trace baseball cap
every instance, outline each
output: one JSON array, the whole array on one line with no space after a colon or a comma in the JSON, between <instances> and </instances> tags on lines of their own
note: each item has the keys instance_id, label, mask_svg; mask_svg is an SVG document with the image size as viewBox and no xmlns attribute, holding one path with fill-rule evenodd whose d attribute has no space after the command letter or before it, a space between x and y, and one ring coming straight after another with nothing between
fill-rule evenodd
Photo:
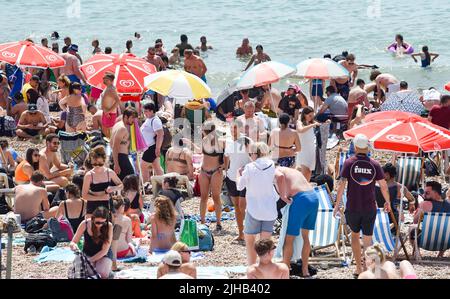
<instances>
[{"instance_id":1,"label":"baseball cap","mask_svg":"<svg viewBox=\"0 0 450 299\"><path fill-rule=\"evenodd\" d=\"M78 45L74 44L71 44L68 49L68 51L71 51L78 52Z\"/></svg>"},{"instance_id":2,"label":"baseball cap","mask_svg":"<svg viewBox=\"0 0 450 299\"><path fill-rule=\"evenodd\" d=\"M182 262L181 256L180 253L174 250L170 250L164 255L163 262L168 265L171 266L181 266Z\"/></svg>"},{"instance_id":3,"label":"baseball cap","mask_svg":"<svg viewBox=\"0 0 450 299\"><path fill-rule=\"evenodd\" d=\"M369 145L369 141L366 135L362 134L357 134L353 140L354 146L360 149L367 149Z\"/></svg>"},{"instance_id":4,"label":"baseball cap","mask_svg":"<svg viewBox=\"0 0 450 299\"><path fill-rule=\"evenodd\" d=\"M37 105L32 103L33 104L28 104L28 111L33 112L37 111Z\"/></svg>"}]
</instances>

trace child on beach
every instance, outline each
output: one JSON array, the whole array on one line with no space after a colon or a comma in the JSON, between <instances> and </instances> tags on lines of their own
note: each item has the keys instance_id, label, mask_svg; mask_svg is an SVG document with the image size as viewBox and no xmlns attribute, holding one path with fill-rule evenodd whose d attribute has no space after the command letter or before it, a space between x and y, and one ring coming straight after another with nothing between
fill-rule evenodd
<instances>
[{"instance_id":1,"label":"child on beach","mask_svg":"<svg viewBox=\"0 0 450 299\"><path fill-rule=\"evenodd\" d=\"M439 54L434 53L430 53L429 50L428 46L423 46L422 51L423 52L411 54L411 56L417 64L417 61L416 57L420 57L421 61L421 66L424 67L430 66L431 62L435 62L434 61L438 56L439 58Z\"/></svg>"}]
</instances>

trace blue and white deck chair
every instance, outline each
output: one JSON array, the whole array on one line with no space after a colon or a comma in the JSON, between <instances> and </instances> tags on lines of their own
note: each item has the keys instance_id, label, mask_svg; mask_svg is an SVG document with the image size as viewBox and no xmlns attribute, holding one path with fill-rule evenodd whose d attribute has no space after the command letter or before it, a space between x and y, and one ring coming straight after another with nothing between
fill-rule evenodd
<instances>
[{"instance_id":1,"label":"blue and white deck chair","mask_svg":"<svg viewBox=\"0 0 450 299\"><path fill-rule=\"evenodd\" d=\"M395 237L392 235L391 230L389 218L389 214L384 211L384 209L378 208L377 213L373 234L373 242L382 244L387 252L393 252L395 248Z\"/></svg>"},{"instance_id":2,"label":"blue and white deck chair","mask_svg":"<svg viewBox=\"0 0 450 299\"><path fill-rule=\"evenodd\" d=\"M404 157L402 156L397 158L397 181L401 183L403 182L403 172L405 175L405 181L404 186L414 186L420 183L423 177L422 170L423 172L423 158L419 157Z\"/></svg>"},{"instance_id":3,"label":"blue and white deck chair","mask_svg":"<svg viewBox=\"0 0 450 299\"><path fill-rule=\"evenodd\" d=\"M345 151L341 149L340 148L337 154L335 164L334 178L336 181L338 177L339 177L344 164L345 160L349 158L350 156L348 151Z\"/></svg>"},{"instance_id":4,"label":"blue and white deck chair","mask_svg":"<svg viewBox=\"0 0 450 299\"><path fill-rule=\"evenodd\" d=\"M416 259L421 260L420 253L420 248L430 251L444 251L450 248L450 213L425 212L423 216L423 220L421 223L421 233L419 237L417 228L415 234L415 247ZM426 261L432 263L435 261ZM441 261L438 263L442 263Z\"/></svg>"}]
</instances>

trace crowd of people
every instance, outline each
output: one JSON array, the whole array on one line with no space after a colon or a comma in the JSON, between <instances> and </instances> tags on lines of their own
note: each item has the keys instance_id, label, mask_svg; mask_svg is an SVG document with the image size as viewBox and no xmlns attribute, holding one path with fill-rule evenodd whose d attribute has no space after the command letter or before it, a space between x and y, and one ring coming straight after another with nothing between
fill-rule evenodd
<instances>
[{"instance_id":1,"label":"crowd of people","mask_svg":"<svg viewBox=\"0 0 450 299\"><path fill-rule=\"evenodd\" d=\"M149 239L151 253L167 252L158 270L158 278L196 278L196 265L190 262L188 245L176 241L176 229L180 219L182 194L177 190L178 176L185 176L198 186L200 222L206 224L206 213L210 200L216 217L215 233L223 231L221 195L225 186L234 206L238 231L236 241L245 244L248 264L248 278L289 278L294 239L301 235L303 240L301 277L310 277L308 264L311 248L308 235L315 228L319 199L313 188L319 175L339 177L334 213L338 218L343 194L347 190L345 219L351 230L351 245L356 264L354 275L361 278L397 277L394 265L386 261L384 254L372 241L377 205L389 212L398 207L394 204L403 188L418 222L420 213L429 211L450 212L449 199L442 199L442 186L433 180L427 183L424 196L427 201L419 205L406 187L395 181L396 169L392 164L381 165L370 156L369 140L363 135L356 136L352 143L353 155L346 160L340 173L330 173L326 167L318 171L317 148L321 147L321 127L336 129L339 122L347 128L363 124L365 114L382 104L388 94L408 89L407 83L397 79L394 75L372 70L369 84L358 77L358 69L372 66L355 64L356 56L345 52L334 59L349 72L350 77L332 79L327 87L325 80L310 80L309 99L298 85L292 84L281 93L270 85L239 91L234 99L219 107L210 99L192 99L178 112L169 98L156 94L143 96L143 103L123 102L114 85L115 75L107 72L102 80L107 88L103 90L87 86L85 75L79 70L82 59L78 54L78 47L67 36L61 55L67 63L63 68L40 71L24 70L25 76L30 75L27 83L11 97L8 76L13 66L2 63L0 103L17 124L16 133L19 139L45 143L42 149L28 148L23 158L10 149L6 140L1 141L1 167L16 185L14 212L20 215L23 223L41 214L46 219L63 216L68 219L75 233L69 247L79 251L79 241L84 238L83 250L102 278L109 278L111 270L117 270L117 258L137 255L133 237ZM207 66L198 53L214 49L202 35L199 47L193 48L186 35L181 35L179 44L168 54L161 39L157 40L142 58L162 71L184 63L184 69L206 82ZM63 163L57 153L61 146L60 133L92 132L99 131L107 140L106 144L92 147L83 164ZM275 246L272 237L281 201L289 205L289 219L283 250L282 263L272 263ZM450 95L439 95L439 105L430 107L429 118L431 122L449 129ZM164 176L161 193L153 194L154 210L148 218L144 217L144 194L152 177ZM246 68L271 59L258 44L255 55L246 37L235 53L250 59ZM139 162L130 160L131 126L136 124L147 146ZM412 278L416 276L409 264L400 265L401 277ZM93 53L111 53L112 49L107 47L103 51L98 40L93 40ZM424 48L422 61L432 62L438 55L430 53ZM167 125L180 117L185 120L181 127ZM126 53L134 53L132 40L126 42ZM65 190L65 200L54 199L61 190ZM223 120L232 118L228 135ZM270 118L280 124L277 128L269 126ZM59 52L58 43L53 43L52 50ZM42 39L42 46L48 46L48 40ZM55 85L53 91L48 82L53 80ZM433 96L422 101L438 100ZM360 232L364 243L361 252Z\"/></svg>"}]
</instances>

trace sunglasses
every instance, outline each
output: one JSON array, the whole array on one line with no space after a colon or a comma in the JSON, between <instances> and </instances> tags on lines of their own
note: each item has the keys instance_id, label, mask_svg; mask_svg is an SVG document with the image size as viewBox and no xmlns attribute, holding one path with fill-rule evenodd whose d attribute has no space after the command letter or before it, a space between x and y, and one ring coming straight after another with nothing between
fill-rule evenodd
<instances>
[{"instance_id":1,"label":"sunglasses","mask_svg":"<svg viewBox=\"0 0 450 299\"><path fill-rule=\"evenodd\" d=\"M104 166L105 163L92 163L92 166L96 166L99 167Z\"/></svg>"},{"instance_id":2,"label":"sunglasses","mask_svg":"<svg viewBox=\"0 0 450 299\"><path fill-rule=\"evenodd\" d=\"M107 222L105 221L95 221L95 223L94 221L95 225L102 225L102 226Z\"/></svg>"},{"instance_id":3,"label":"sunglasses","mask_svg":"<svg viewBox=\"0 0 450 299\"><path fill-rule=\"evenodd\" d=\"M33 154L33 157L40 157L40 154Z\"/></svg>"},{"instance_id":4,"label":"sunglasses","mask_svg":"<svg viewBox=\"0 0 450 299\"><path fill-rule=\"evenodd\" d=\"M53 145L60 145L60 142L52 142Z\"/></svg>"}]
</instances>

